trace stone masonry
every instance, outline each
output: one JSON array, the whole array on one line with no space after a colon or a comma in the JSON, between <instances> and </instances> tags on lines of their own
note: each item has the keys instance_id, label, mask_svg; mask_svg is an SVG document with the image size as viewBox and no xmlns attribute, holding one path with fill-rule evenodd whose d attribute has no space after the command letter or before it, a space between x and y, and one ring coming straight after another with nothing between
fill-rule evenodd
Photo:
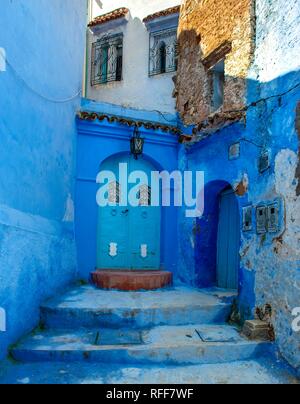
<instances>
[{"instance_id":1,"label":"stone masonry","mask_svg":"<svg viewBox=\"0 0 300 404\"><path fill-rule=\"evenodd\" d=\"M242 110L245 104L246 88L246 78L253 54L255 24L253 0L225 0L221 2L217 0L196 1L186 0L182 7L179 29L179 49L180 53L179 68L176 81L177 108L185 124L198 124L205 119L213 112L211 106L211 98L212 94L210 68L225 56L225 97L223 107L217 112L226 119L237 110Z\"/></svg>"}]
</instances>

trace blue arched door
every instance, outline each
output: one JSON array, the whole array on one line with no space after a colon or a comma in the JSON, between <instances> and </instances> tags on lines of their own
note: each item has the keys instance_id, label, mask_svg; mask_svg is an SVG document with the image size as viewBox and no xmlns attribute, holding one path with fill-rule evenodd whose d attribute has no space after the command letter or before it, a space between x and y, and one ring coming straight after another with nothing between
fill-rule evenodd
<instances>
[{"instance_id":1,"label":"blue arched door","mask_svg":"<svg viewBox=\"0 0 300 404\"><path fill-rule=\"evenodd\" d=\"M101 166L101 170L108 170L114 173L116 180L108 184L108 193L109 205L99 209L98 235L97 238L97 267L100 269L106 269L155 270L160 269L161 212L161 207L150 207L152 189L151 188L151 171L157 171L153 165L142 157L136 160L131 156L118 156L107 161ZM143 174L147 180L137 180L132 184L128 184L128 196L132 193L136 198L136 206L122 206L120 195L125 191L120 188L125 185L120 177L120 164L126 165L128 176L138 172ZM121 175L125 175L124 168Z\"/></svg>"}]
</instances>

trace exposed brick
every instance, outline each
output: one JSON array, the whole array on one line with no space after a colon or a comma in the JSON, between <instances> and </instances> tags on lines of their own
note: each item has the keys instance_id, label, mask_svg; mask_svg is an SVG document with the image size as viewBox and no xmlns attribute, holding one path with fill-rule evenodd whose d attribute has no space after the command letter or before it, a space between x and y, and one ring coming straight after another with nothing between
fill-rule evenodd
<instances>
[{"instance_id":1,"label":"exposed brick","mask_svg":"<svg viewBox=\"0 0 300 404\"><path fill-rule=\"evenodd\" d=\"M244 109L246 96L246 79L253 55L255 24L254 0L208 0L204 1L186 0L182 7L179 28L179 66L176 84L177 108L185 124L199 124L213 114L212 107L212 96L211 75L208 69L226 55L225 66L226 76L224 94L224 104L219 113ZM226 119L226 113L223 118Z\"/></svg>"}]
</instances>

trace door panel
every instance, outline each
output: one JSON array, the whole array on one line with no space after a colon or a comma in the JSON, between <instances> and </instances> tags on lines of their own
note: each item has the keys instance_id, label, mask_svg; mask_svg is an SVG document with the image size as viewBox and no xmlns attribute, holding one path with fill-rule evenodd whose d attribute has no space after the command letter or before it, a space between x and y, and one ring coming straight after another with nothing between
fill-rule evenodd
<instances>
[{"instance_id":1,"label":"door panel","mask_svg":"<svg viewBox=\"0 0 300 404\"><path fill-rule=\"evenodd\" d=\"M134 268L151 269L160 269L160 256L159 252L160 248L160 209L153 207L139 207L133 209L132 221L130 227L132 231L132 264Z\"/></svg>"},{"instance_id":2,"label":"door panel","mask_svg":"<svg viewBox=\"0 0 300 404\"><path fill-rule=\"evenodd\" d=\"M101 231L98 230L98 267L115 269L122 268L126 268L128 264L128 258L126 252L129 247L129 243L127 235L129 226L128 215L123 215L124 208L118 207L120 206L114 207L111 206L106 208L100 208L98 229L101 229ZM115 253L113 250L115 244ZM117 224L118 231L116 228Z\"/></svg>"},{"instance_id":3,"label":"door panel","mask_svg":"<svg viewBox=\"0 0 300 404\"><path fill-rule=\"evenodd\" d=\"M222 193L220 197L219 227L218 231L217 262L217 273L218 287L228 289L238 289L238 276L240 257L239 259L240 237L240 222L239 211L236 197L232 189Z\"/></svg>"}]
</instances>

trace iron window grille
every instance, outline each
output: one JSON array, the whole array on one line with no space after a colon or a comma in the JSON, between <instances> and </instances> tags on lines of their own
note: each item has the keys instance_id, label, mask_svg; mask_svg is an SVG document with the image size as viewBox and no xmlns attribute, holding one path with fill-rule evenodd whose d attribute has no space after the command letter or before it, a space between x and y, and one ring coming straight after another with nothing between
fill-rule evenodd
<instances>
[{"instance_id":1,"label":"iron window grille","mask_svg":"<svg viewBox=\"0 0 300 404\"><path fill-rule=\"evenodd\" d=\"M106 36L100 39L92 45L92 52L91 75L91 85L93 86L110 82L118 81L122 81L123 55L123 34L119 34L109 37Z\"/></svg>"},{"instance_id":2,"label":"iron window grille","mask_svg":"<svg viewBox=\"0 0 300 404\"><path fill-rule=\"evenodd\" d=\"M151 196L152 198L151 191L152 191L151 188L147 185L144 185L140 186L140 189L137 195L137 196L139 200L139 206L148 207L146 206L151 206Z\"/></svg>"},{"instance_id":3,"label":"iron window grille","mask_svg":"<svg viewBox=\"0 0 300 404\"><path fill-rule=\"evenodd\" d=\"M149 67L149 76L153 76L166 73L174 72L177 70L178 60L178 50L177 33L177 29L173 28L175 29L170 29L152 33L150 35L150 44Z\"/></svg>"},{"instance_id":4,"label":"iron window grille","mask_svg":"<svg viewBox=\"0 0 300 404\"><path fill-rule=\"evenodd\" d=\"M116 205L120 204L120 201L121 187L119 182L111 182L108 187L108 199L110 204Z\"/></svg>"}]
</instances>

